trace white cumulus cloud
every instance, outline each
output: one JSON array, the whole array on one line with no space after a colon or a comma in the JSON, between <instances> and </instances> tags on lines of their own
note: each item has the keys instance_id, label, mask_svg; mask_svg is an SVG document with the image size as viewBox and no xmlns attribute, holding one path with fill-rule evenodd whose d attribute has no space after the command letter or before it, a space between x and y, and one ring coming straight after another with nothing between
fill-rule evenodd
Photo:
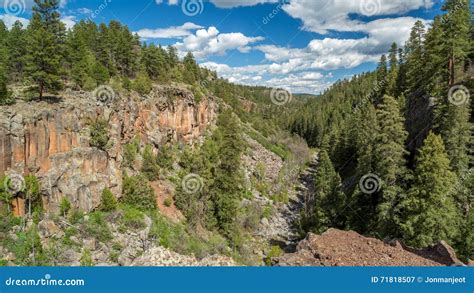
<instances>
[{"instance_id":1,"label":"white cumulus cloud","mask_svg":"<svg viewBox=\"0 0 474 293\"><path fill-rule=\"evenodd\" d=\"M228 51L236 49L243 53L250 52L252 44L263 40L263 37L249 37L239 32L225 33L220 33L217 28L212 26L207 29L200 29L196 31L196 33L188 36L181 42L175 43L178 50L182 52L191 52L198 58L203 58L212 55L223 55Z\"/></svg>"},{"instance_id":2,"label":"white cumulus cloud","mask_svg":"<svg viewBox=\"0 0 474 293\"><path fill-rule=\"evenodd\" d=\"M180 26L174 26L166 28L149 29L147 28L137 31L137 34L141 37L145 39L169 39L182 38L191 35L193 31L203 28L202 26L189 22L187 22Z\"/></svg>"}]
</instances>

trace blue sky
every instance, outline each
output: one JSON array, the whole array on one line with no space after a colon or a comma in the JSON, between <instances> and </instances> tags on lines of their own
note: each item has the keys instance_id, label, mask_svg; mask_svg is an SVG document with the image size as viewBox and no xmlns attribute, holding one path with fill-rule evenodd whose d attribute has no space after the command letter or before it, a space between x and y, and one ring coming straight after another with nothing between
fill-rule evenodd
<instances>
[{"instance_id":1,"label":"blue sky","mask_svg":"<svg viewBox=\"0 0 474 293\"><path fill-rule=\"evenodd\" d=\"M419 18L428 25L433 16L440 13L441 2L434 0L222 0L203 1L199 0L66 0L61 5L63 21L70 27L79 20L88 18L98 23L118 20L140 35L143 41L166 45L176 45L182 55L189 51L193 52L201 65L217 71L219 75L237 83L262 85L285 88L294 93L319 93L336 81L374 68L381 54L386 52L394 40L401 45L407 40L411 26ZM31 13L32 0L0 0L0 17L9 25L18 19L26 23Z\"/></svg>"}]
</instances>

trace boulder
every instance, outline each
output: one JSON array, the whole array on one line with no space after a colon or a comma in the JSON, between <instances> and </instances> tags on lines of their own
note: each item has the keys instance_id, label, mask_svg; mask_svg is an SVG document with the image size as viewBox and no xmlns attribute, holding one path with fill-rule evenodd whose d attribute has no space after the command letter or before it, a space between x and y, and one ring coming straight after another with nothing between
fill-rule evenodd
<instances>
[{"instance_id":1,"label":"boulder","mask_svg":"<svg viewBox=\"0 0 474 293\"><path fill-rule=\"evenodd\" d=\"M39 235L43 238L49 238L53 237L60 238L64 236L64 232L56 225L54 221L46 219L45 219L38 223L38 225Z\"/></svg>"},{"instance_id":2,"label":"boulder","mask_svg":"<svg viewBox=\"0 0 474 293\"><path fill-rule=\"evenodd\" d=\"M97 249L97 240L92 238L90 239L84 239L83 242L83 248L85 248L89 250L89 251L93 251L93 250Z\"/></svg>"}]
</instances>

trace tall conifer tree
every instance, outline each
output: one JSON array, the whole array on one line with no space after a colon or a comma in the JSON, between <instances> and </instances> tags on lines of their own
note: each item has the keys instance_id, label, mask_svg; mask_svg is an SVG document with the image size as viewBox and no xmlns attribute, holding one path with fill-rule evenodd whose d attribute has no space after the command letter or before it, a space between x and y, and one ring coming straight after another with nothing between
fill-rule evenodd
<instances>
[{"instance_id":1,"label":"tall conifer tree","mask_svg":"<svg viewBox=\"0 0 474 293\"><path fill-rule=\"evenodd\" d=\"M39 95L40 101L46 91L51 91L55 92L61 88L60 72L63 55L63 48L65 29L65 25L60 21L59 6L59 0L35 0L35 5L33 8L33 14L28 29L28 41L29 49L27 57L27 69L30 79L35 83L35 87Z\"/></svg>"}]
</instances>

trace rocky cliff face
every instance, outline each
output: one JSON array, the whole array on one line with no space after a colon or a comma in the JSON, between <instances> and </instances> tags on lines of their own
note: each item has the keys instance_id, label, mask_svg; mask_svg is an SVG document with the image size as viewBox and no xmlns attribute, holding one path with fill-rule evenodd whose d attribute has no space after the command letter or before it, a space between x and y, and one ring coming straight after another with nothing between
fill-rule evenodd
<instances>
[{"instance_id":1,"label":"rocky cliff face","mask_svg":"<svg viewBox=\"0 0 474 293\"><path fill-rule=\"evenodd\" d=\"M131 94L125 97L113 96L105 102L97 100L91 93L79 92L68 92L63 94L60 100L26 103L22 102L10 107L1 107L0 112L0 174L35 174L41 181L44 194L43 204L47 211L57 211L60 199L66 195L74 206L88 212L99 204L101 192L106 186L119 196L121 192L121 180L122 146L138 136L142 143L157 147L168 142L194 143L216 119L217 104L213 98L206 98L197 103L191 92L183 89L167 87L157 87L146 97L141 97L136 94ZM104 151L90 147L88 123L96 118L107 119L111 145L109 151Z\"/></svg>"}]
</instances>

